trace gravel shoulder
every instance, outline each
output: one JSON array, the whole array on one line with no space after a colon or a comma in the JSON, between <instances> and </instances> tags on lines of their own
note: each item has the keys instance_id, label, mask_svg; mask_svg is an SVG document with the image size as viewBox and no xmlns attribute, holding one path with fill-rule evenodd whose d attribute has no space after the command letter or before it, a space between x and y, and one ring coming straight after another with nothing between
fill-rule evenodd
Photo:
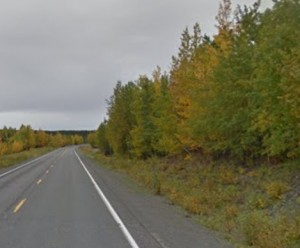
<instances>
[{"instance_id":1,"label":"gravel shoulder","mask_svg":"<svg viewBox=\"0 0 300 248\"><path fill-rule=\"evenodd\" d=\"M134 182L125 175L118 172L112 171L99 165L97 162L93 161L85 156L79 151L80 157L114 208L117 212L140 247L155 248L198 248L214 248L233 247L225 241L219 239L216 235L200 225L184 211L178 207L173 205L164 197L153 195Z\"/></svg>"}]
</instances>

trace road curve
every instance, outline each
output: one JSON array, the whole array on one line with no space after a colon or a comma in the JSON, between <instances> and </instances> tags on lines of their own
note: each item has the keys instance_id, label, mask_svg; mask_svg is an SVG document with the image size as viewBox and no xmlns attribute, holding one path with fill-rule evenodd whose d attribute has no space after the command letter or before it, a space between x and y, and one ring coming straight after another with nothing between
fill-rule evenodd
<instances>
[{"instance_id":1,"label":"road curve","mask_svg":"<svg viewBox=\"0 0 300 248\"><path fill-rule=\"evenodd\" d=\"M0 248L92 248L97 247L110 248L136 248L141 247L158 248L231 247L217 239L206 230L200 227L190 218L186 218L184 213L168 203L165 199L147 194L122 175L103 169L76 152L74 147L57 150L23 165L4 171L0 171Z\"/></svg>"}]
</instances>

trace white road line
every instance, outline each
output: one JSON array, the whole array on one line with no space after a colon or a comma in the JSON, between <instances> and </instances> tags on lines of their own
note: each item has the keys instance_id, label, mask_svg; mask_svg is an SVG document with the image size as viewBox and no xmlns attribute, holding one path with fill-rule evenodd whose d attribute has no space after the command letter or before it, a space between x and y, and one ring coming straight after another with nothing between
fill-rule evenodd
<instances>
[{"instance_id":1,"label":"white road line","mask_svg":"<svg viewBox=\"0 0 300 248\"><path fill-rule=\"evenodd\" d=\"M112 206L100 188L82 161L75 150L74 151L74 152L82 166L88 175L94 186L97 192L105 204L106 206L113 218L119 226L124 235L128 241L132 248L139 248L139 247L120 218L117 213L113 208Z\"/></svg>"},{"instance_id":2,"label":"white road line","mask_svg":"<svg viewBox=\"0 0 300 248\"><path fill-rule=\"evenodd\" d=\"M24 167L37 161L49 155L49 154L50 153L46 154L33 160L26 163L17 167L2 174L0 174L0 178L1 178L9 174L13 173L13 172L18 170Z\"/></svg>"}]
</instances>

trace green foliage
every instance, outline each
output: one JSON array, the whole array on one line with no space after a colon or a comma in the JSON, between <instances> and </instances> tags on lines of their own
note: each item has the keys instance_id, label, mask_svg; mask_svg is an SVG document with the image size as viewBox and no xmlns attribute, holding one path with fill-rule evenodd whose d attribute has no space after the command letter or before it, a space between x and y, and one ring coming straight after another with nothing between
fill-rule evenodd
<instances>
[{"instance_id":1,"label":"green foliage","mask_svg":"<svg viewBox=\"0 0 300 248\"><path fill-rule=\"evenodd\" d=\"M12 137L16 134L17 130L10 127L8 129L5 125L1 131L0 129L0 141L4 143L8 143L11 137Z\"/></svg>"},{"instance_id":2,"label":"green foliage","mask_svg":"<svg viewBox=\"0 0 300 248\"><path fill-rule=\"evenodd\" d=\"M145 76L141 76L138 81L137 84L139 90L136 93L135 98L133 102L133 108L136 124L130 132L132 149L131 152L134 156L141 158L146 158L150 156L154 151L153 146L155 135L155 127L153 121L153 107L155 96L155 91L153 82Z\"/></svg>"},{"instance_id":3,"label":"green foliage","mask_svg":"<svg viewBox=\"0 0 300 248\"><path fill-rule=\"evenodd\" d=\"M279 156L283 155L288 156L292 155L297 156L299 149L299 116L295 115L295 107L299 106L299 97L294 94L289 95L291 88L296 92L299 88L299 81L287 80L287 69L290 65L293 73L295 60L300 49L299 42L300 16L299 18L300 5L299 1L278 1L274 6L273 10L266 12L262 19L262 26L257 46L255 58L256 68L255 72L256 80L261 97L260 104L258 111L257 116L264 116L263 125L254 125L263 135L264 152L270 156ZM293 108L290 103L293 103Z\"/></svg>"},{"instance_id":4,"label":"green foliage","mask_svg":"<svg viewBox=\"0 0 300 248\"><path fill-rule=\"evenodd\" d=\"M188 150L197 146L192 137L192 131L189 123L192 113L192 100L191 98L198 83L197 78L197 73L195 57L197 51L201 45L203 37L202 36L199 24L196 23L194 27L193 34L189 34L188 28L185 29L181 37L181 45L179 48L178 56L173 58L172 70L170 72L170 83L169 88L172 99L173 106L173 111L176 115L176 124L173 126L176 127L175 133L177 141L177 147Z\"/></svg>"},{"instance_id":5,"label":"green foliage","mask_svg":"<svg viewBox=\"0 0 300 248\"><path fill-rule=\"evenodd\" d=\"M100 150L105 154L108 155L112 154L112 149L109 144L109 141L108 141L106 132L107 128L107 123L105 120L104 122L100 124L96 133L96 141L95 141Z\"/></svg>"},{"instance_id":6,"label":"green foliage","mask_svg":"<svg viewBox=\"0 0 300 248\"><path fill-rule=\"evenodd\" d=\"M114 94L113 94L108 102L108 111L109 119L107 123L106 138L115 154L121 154L123 155L130 152L130 147L131 137L130 132L135 124L134 114L132 110L132 102L137 90L137 86L131 82L124 86L120 82L119 81L114 90ZM103 140L99 142L104 142Z\"/></svg>"},{"instance_id":7,"label":"green foliage","mask_svg":"<svg viewBox=\"0 0 300 248\"><path fill-rule=\"evenodd\" d=\"M174 107L172 98L169 89L169 80L167 75L161 76L159 73L159 76L155 82L157 88L156 90L156 94L153 105L153 122L156 128L155 135L155 140L153 146L153 148L158 155L166 155L173 154L177 153L180 149L176 135L177 131L177 120Z\"/></svg>"},{"instance_id":8,"label":"green foliage","mask_svg":"<svg viewBox=\"0 0 300 248\"><path fill-rule=\"evenodd\" d=\"M87 142L94 148L98 147L97 137L97 133L96 132L92 132L88 134L87 138Z\"/></svg>"},{"instance_id":9,"label":"green foliage","mask_svg":"<svg viewBox=\"0 0 300 248\"><path fill-rule=\"evenodd\" d=\"M162 76L159 67L154 73L152 79L142 75L135 83L130 82L124 85L118 82L108 103L108 119L104 136L98 137L99 142L104 142L106 147L110 147L115 154L141 158L148 158L152 156L168 156L186 152L188 158L193 151L199 151L207 155L233 157L247 164L252 161L258 161L263 157L275 161L298 158L300 154L300 83L300 41L300 4L298 0L284 0L274 1L274 6L261 14L259 0L251 6L240 6L233 12L230 0L222 0L216 19L217 34L212 37L202 34L199 24L195 24L190 34L188 27L182 32L178 55L172 57L172 67L170 73Z\"/></svg>"},{"instance_id":10,"label":"green foliage","mask_svg":"<svg viewBox=\"0 0 300 248\"><path fill-rule=\"evenodd\" d=\"M20 128L20 129L13 138L13 140L19 142L19 143L23 143L22 147L20 151L24 149L27 150L28 150L35 147L35 135L33 129L28 124L27 126L23 125Z\"/></svg>"}]
</instances>

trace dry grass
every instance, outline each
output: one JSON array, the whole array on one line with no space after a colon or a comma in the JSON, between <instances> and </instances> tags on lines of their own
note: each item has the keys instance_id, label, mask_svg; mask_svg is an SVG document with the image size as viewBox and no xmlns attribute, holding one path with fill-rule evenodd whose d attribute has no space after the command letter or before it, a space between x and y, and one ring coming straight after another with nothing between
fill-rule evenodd
<instances>
[{"instance_id":1,"label":"dry grass","mask_svg":"<svg viewBox=\"0 0 300 248\"><path fill-rule=\"evenodd\" d=\"M83 149L85 154L99 161L107 167L124 172L149 189L154 193L164 195L174 204L180 205L190 213L198 216L199 221L206 226L221 233L226 238L238 247L256 247L271 248L288 247L292 248L300 246L300 179L300 170L299 161L274 167L262 165L254 168L245 168L225 162L212 162L202 161L198 158L180 159L153 159L145 161L106 157L87 147Z\"/></svg>"},{"instance_id":2,"label":"dry grass","mask_svg":"<svg viewBox=\"0 0 300 248\"><path fill-rule=\"evenodd\" d=\"M17 153L6 155L0 156L0 168L8 167L14 165L15 165L29 159L37 157L42 155L54 149L52 148L38 148L34 149L30 149L29 151L24 151Z\"/></svg>"}]
</instances>

